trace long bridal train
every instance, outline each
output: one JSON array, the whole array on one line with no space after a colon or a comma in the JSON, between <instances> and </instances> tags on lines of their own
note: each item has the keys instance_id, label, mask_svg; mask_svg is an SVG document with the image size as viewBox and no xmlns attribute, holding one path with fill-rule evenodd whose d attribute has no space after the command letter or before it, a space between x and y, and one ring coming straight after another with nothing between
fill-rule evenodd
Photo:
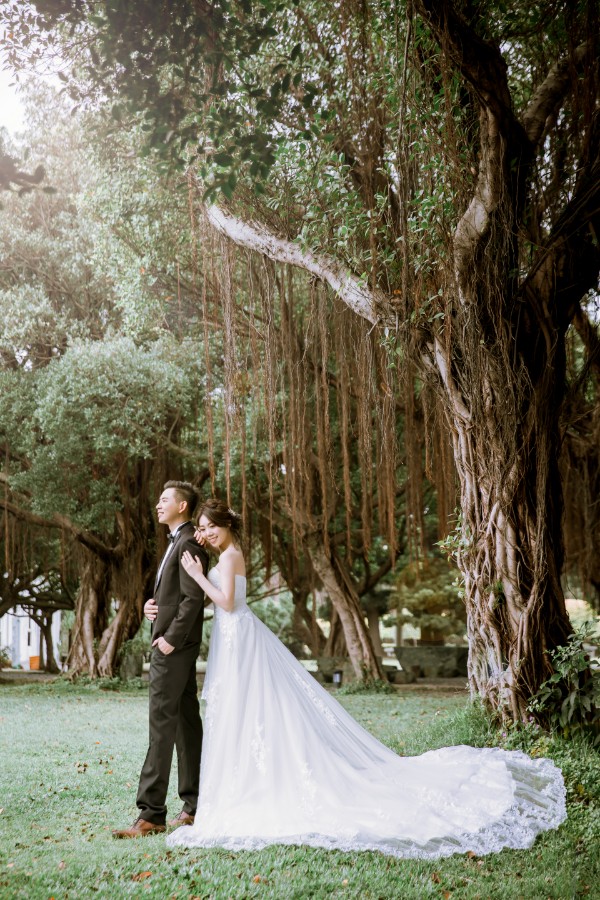
<instances>
[{"instance_id":1,"label":"long bridal train","mask_svg":"<svg viewBox=\"0 0 600 900\"><path fill-rule=\"evenodd\" d=\"M258 849L271 844L297 844L350 851L375 850L397 857L433 858L469 851L482 855L506 848L529 848L539 833L557 827L565 818L565 788L560 770L549 759L532 759L520 752L459 746L428 752L418 757L399 757L362 728L313 678L247 606L245 578L236 575L235 605L232 613L216 608L203 696L206 706L199 804L195 824L177 829L166 839L169 846L221 847L233 850ZM207 577L219 587L219 568L213 568Z\"/></svg>"}]
</instances>

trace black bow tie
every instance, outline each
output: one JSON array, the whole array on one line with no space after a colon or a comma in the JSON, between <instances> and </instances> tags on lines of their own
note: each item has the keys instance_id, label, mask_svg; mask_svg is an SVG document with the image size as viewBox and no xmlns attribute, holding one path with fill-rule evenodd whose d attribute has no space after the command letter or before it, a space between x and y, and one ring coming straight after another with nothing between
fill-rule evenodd
<instances>
[{"instance_id":1,"label":"black bow tie","mask_svg":"<svg viewBox=\"0 0 600 900\"><path fill-rule=\"evenodd\" d=\"M167 535L169 543L174 543L176 538L176 533L173 533L169 532L168 537Z\"/></svg>"}]
</instances>

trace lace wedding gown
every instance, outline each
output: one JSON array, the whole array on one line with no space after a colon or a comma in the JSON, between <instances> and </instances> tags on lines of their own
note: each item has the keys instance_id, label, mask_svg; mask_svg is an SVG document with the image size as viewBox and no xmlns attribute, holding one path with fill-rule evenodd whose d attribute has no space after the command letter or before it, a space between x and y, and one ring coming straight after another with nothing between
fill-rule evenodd
<instances>
[{"instance_id":1,"label":"lace wedding gown","mask_svg":"<svg viewBox=\"0 0 600 900\"><path fill-rule=\"evenodd\" d=\"M561 773L548 759L532 759L523 753L456 745L414 757L400 757L369 734L315 680L246 605L246 578L236 576L234 610L229 614L216 606L203 698L206 702L199 802L194 826L180 827L167 838L167 844L206 848L218 846L232 850L257 849L272 844L298 844L349 851L376 850L398 857L434 858L467 851L484 854L507 848L528 848L540 832L558 827L565 817L565 791ZM214 585L221 586L216 566L207 576Z\"/></svg>"}]
</instances>

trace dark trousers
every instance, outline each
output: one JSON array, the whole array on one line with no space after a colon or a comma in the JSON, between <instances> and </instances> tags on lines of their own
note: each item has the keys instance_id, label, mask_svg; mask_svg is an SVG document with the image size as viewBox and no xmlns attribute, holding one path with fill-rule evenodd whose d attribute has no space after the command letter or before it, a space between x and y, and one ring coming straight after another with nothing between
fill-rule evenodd
<instances>
[{"instance_id":1,"label":"dark trousers","mask_svg":"<svg viewBox=\"0 0 600 900\"><path fill-rule=\"evenodd\" d=\"M202 729L197 692L196 665L199 646L195 645L190 648L183 648L165 656L157 647L152 652L150 671L149 710L149 749L141 772L136 803L142 819L157 824L166 824L166 800L174 746L177 750L178 768L178 793L183 802L183 809L190 814L195 814L198 798L202 735Z\"/></svg>"}]
</instances>

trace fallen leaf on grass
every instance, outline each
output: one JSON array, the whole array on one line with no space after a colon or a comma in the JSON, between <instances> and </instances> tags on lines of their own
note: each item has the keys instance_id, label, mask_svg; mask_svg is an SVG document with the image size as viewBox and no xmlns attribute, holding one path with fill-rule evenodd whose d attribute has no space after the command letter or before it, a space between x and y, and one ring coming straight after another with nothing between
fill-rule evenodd
<instances>
[{"instance_id":1,"label":"fallen leaf on grass","mask_svg":"<svg viewBox=\"0 0 600 900\"><path fill-rule=\"evenodd\" d=\"M151 877L152 873L151 871L144 871L132 876L132 880L137 881L142 881L150 877Z\"/></svg>"},{"instance_id":2,"label":"fallen leaf on grass","mask_svg":"<svg viewBox=\"0 0 600 900\"><path fill-rule=\"evenodd\" d=\"M445 900L449 900L449 899L451 896L451 892L447 890L444 890L442 896L444 899Z\"/></svg>"},{"instance_id":3,"label":"fallen leaf on grass","mask_svg":"<svg viewBox=\"0 0 600 900\"><path fill-rule=\"evenodd\" d=\"M61 860L58 865L59 870L63 870L66 868L66 864L65 862Z\"/></svg>"},{"instance_id":4,"label":"fallen leaf on grass","mask_svg":"<svg viewBox=\"0 0 600 900\"><path fill-rule=\"evenodd\" d=\"M477 854L473 851L468 851L466 855L468 859L475 859L477 858Z\"/></svg>"},{"instance_id":5,"label":"fallen leaf on grass","mask_svg":"<svg viewBox=\"0 0 600 900\"><path fill-rule=\"evenodd\" d=\"M441 879L439 874L435 872L434 872L431 877L433 882L437 884L441 883Z\"/></svg>"},{"instance_id":6,"label":"fallen leaf on grass","mask_svg":"<svg viewBox=\"0 0 600 900\"><path fill-rule=\"evenodd\" d=\"M342 884L343 886L347 886L349 884L349 880L347 878L342 880Z\"/></svg>"},{"instance_id":7,"label":"fallen leaf on grass","mask_svg":"<svg viewBox=\"0 0 600 900\"><path fill-rule=\"evenodd\" d=\"M267 880L264 876L256 875L252 878L253 883L257 883L266 882Z\"/></svg>"}]
</instances>

